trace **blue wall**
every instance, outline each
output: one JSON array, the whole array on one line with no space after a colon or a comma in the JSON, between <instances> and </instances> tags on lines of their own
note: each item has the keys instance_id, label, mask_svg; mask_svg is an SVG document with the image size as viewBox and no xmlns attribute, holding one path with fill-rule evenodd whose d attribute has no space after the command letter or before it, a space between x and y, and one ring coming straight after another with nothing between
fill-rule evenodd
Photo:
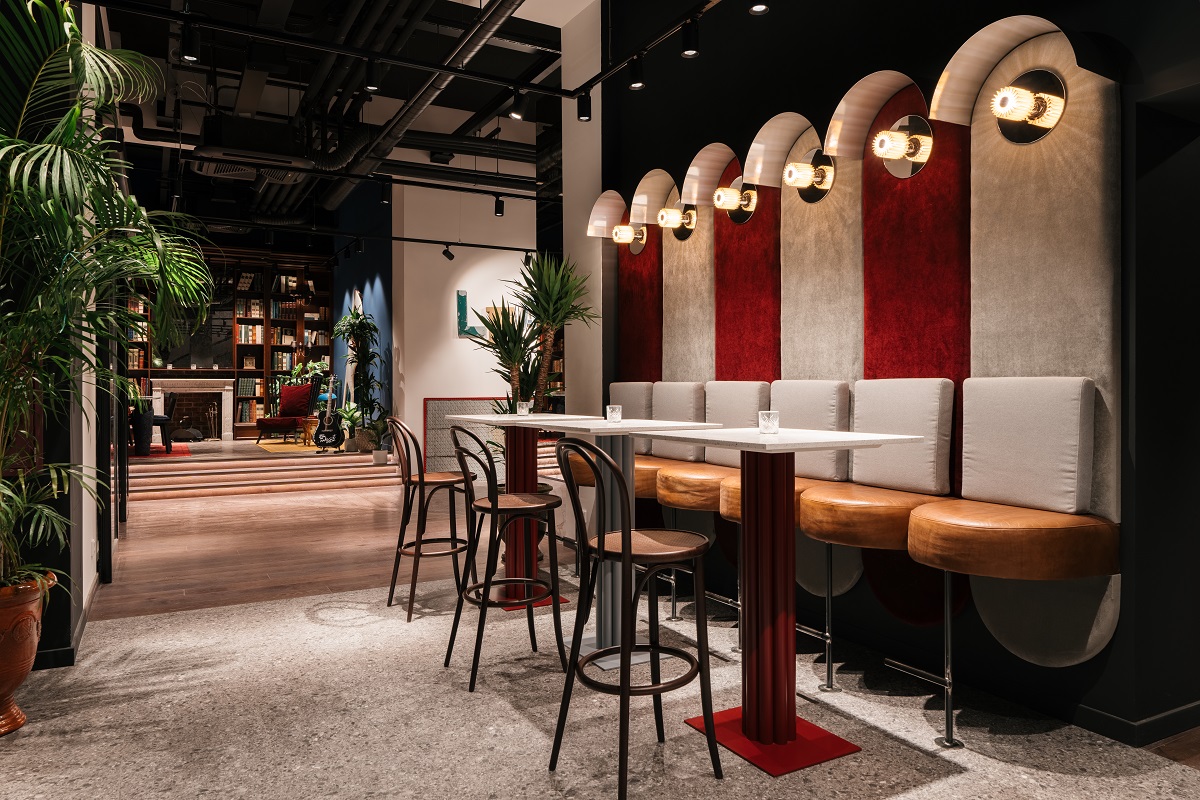
<instances>
[{"instance_id":1,"label":"blue wall","mask_svg":"<svg viewBox=\"0 0 1200 800\"><path fill-rule=\"evenodd\" d=\"M380 349L382 361L377 377L383 384L379 400L387 410L392 408L391 388L392 338L392 277L391 206L379 203L380 192L378 183L365 181L344 202L339 210L339 229L348 235L335 237L335 247L338 254L333 273L332 311L335 321L349 312L355 288L362 293L364 313L372 315L380 331ZM332 366L339 379L345 376L346 343L340 340L333 340ZM388 238L364 239L364 253L354 252L354 234Z\"/></svg>"}]
</instances>

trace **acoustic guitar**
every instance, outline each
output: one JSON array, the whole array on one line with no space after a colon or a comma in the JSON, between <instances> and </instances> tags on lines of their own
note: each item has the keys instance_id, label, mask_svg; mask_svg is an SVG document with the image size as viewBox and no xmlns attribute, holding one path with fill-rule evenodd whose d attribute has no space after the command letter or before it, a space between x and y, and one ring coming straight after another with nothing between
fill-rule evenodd
<instances>
[{"instance_id":1,"label":"acoustic guitar","mask_svg":"<svg viewBox=\"0 0 1200 800\"><path fill-rule=\"evenodd\" d=\"M320 449L320 453L331 447L336 451L340 451L345 439L345 433L334 410L335 393L337 378L331 374L327 392L327 396L324 412L319 420L317 429L313 435L313 441Z\"/></svg>"}]
</instances>

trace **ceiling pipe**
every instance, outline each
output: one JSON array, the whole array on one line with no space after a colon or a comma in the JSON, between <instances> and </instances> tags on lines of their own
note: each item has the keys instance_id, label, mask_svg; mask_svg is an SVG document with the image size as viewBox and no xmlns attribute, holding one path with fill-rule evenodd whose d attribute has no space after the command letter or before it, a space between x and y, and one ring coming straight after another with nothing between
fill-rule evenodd
<instances>
[{"instance_id":1,"label":"ceiling pipe","mask_svg":"<svg viewBox=\"0 0 1200 800\"><path fill-rule=\"evenodd\" d=\"M388 47L386 52L398 57L409 40L436 1L437 0L421 0ZM367 95L360 93L354 97L353 102L347 110L342 103L343 116L353 119L357 119L360 111L367 101ZM381 79L385 79L390 69L390 65L384 64L381 68Z\"/></svg>"},{"instance_id":2,"label":"ceiling pipe","mask_svg":"<svg viewBox=\"0 0 1200 800\"><path fill-rule=\"evenodd\" d=\"M377 42L381 37L385 38L399 22L398 12L402 14L407 7L409 0L399 0L383 25L379 27L379 21L389 4L385 2L373 1L363 22L356 29L349 41L352 47L363 48L366 44L369 36L378 26L379 30L365 49L373 52L378 48ZM316 114L323 115L327 114L330 101L337 91L347 91L347 78L354 65L366 62L349 56L339 59L323 89L316 97L312 109Z\"/></svg>"},{"instance_id":3,"label":"ceiling pipe","mask_svg":"<svg viewBox=\"0 0 1200 800\"><path fill-rule=\"evenodd\" d=\"M429 77L422 88L385 127L385 132L372 144L366 157L360 156L351 163L350 171L356 173L372 172L382 163L420 115L427 109L453 79L453 75L439 72ZM463 67L484 47L487 41L522 4L522 0L492 0L444 60L443 65ZM339 179L321 201L326 210L337 208L353 188L353 182L347 179Z\"/></svg>"},{"instance_id":4,"label":"ceiling pipe","mask_svg":"<svg viewBox=\"0 0 1200 800\"><path fill-rule=\"evenodd\" d=\"M311 97L323 87L338 56L333 52L325 52L312 77L306 86L299 105L300 110L292 121L297 124L311 108ZM339 45L344 42L352 26L362 10L366 0L351 0L350 4L342 18L334 37L333 43Z\"/></svg>"}]
</instances>

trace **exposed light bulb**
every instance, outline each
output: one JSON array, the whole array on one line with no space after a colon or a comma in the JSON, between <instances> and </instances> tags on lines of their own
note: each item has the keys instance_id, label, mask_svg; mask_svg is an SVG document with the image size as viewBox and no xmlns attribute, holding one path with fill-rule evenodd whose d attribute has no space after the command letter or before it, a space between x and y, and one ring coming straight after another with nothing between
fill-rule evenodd
<instances>
[{"instance_id":1,"label":"exposed light bulb","mask_svg":"<svg viewBox=\"0 0 1200 800\"><path fill-rule=\"evenodd\" d=\"M682 226L689 229L694 229L696 223L694 211L690 210L685 211L680 209L667 207L660 210L657 217L657 224L661 227L665 228L676 229Z\"/></svg>"},{"instance_id":2,"label":"exposed light bulb","mask_svg":"<svg viewBox=\"0 0 1200 800\"><path fill-rule=\"evenodd\" d=\"M634 228L629 225L619 225L614 227L612 234L613 241L618 244L630 244L636 241L641 242L645 241L646 231L644 227Z\"/></svg>"},{"instance_id":3,"label":"exposed light bulb","mask_svg":"<svg viewBox=\"0 0 1200 800\"><path fill-rule=\"evenodd\" d=\"M875 134L872 146L873 152L877 157L888 160L904 158L908 145L908 136L900 131L883 130Z\"/></svg>"},{"instance_id":4,"label":"exposed light bulb","mask_svg":"<svg viewBox=\"0 0 1200 800\"><path fill-rule=\"evenodd\" d=\"M932 150L932 137L917 134L913 134L908 139L906 146L905 158L916 163L923 163L927 162Z\"/></svg>"},{"instance_id":5,"label":"exposed light bulb","mask_svg":"<svg viewBox=\"0 0 1200 800\"><path fill-rule=\"evenodd\" d=\"M832 166L824 166L818 167L811 164L799 162L792 162L785 167L783 180L786 185L797 188L805 188L811 186L821 189L829 189L832 183L834 171Z\"/></svg>"},{"instance_id":6,"label":"exposed light bulb","mask_svg":"<svg viewBox=\"0 0 1200 800\"><path fill-rule=\"evenodd\" d=\"M720 187L714 192L713 201L716 208L728 211L738 209L741 204L741 193L729 187Z\"/></svg>"},{"instance_id":7,"label":"exposed light bulb","mask_svg":"<svg viewBox=\"0 0 1200 800\"><path fill-rule=\"evenodd\" d=\"M1053 95L1038 92L1034 97L1034 106L1027 116L1026 121L1035 126L1048 129L1054 127L1061 118L1065 105L1064 99Z\"/></svg>"},{"instance_id":8,"label":"exposed light bulb","mask_svg":"<svg viewBox=\"0 0 1200 800\"><path fill-rule=\"evenodd\" d=\"M749 7L749 13L752 15L764 15L769 11L769 7L766 3L760 2L753 2Z\"/></svg>"},{"instance_id":9,"label":"exposed light bulb","mask_svg":"<svg viewBox=\"0 0 1200 800\"><path fill-rule=\"evenodd\" d=\"M1028 115L1033 109L1035 102L1035 94L1023 88L1012 86L1007 86L998 90L994 95L991 102L991 111L997 118L1017 121L1026 119Z\"/></svg>"}]
</instances>

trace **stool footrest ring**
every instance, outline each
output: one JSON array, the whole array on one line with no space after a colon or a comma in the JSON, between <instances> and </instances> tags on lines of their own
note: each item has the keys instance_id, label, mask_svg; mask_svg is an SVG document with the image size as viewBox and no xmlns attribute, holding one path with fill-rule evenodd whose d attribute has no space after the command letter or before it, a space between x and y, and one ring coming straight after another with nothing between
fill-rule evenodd
<instances>
[{"instance_id":1,"label":"stool footrest ring","mask_svg":"<svg viewBox=\"0 0 1200 800\"><path fill-rule=\"evenodd\" d=\"M553 591L548 581L534 578L505 578L492 580L491 585L492 589L508 586L527 586L531 591L531 596L526 598L509 598L497 599L491 596L485 600L488 605L503 607L533 605L553 596ZM484 583L480 582L467 586L463 591L463 599L477 606L483 605L485 601L482 595Z\"/></svg>"},{"instance_id":2,"label":"stool footrest ring","mask_svg":"<svg viewBox=\"0 0 1200 800\"><path fill-rule=\"evenodd\" d=\"M420 556L425 557L435 557L453 555L467 550L469 544L465 539L446 537L438 537L434 538L423 538L420 543L421 549ZM419 542L409 541L398 549L401 554L408 557L413 557ZM427 551L426 546L436 544L449 544L454 546L446 549Z\"/></svg>"},{"instance_id":3,"label":"stool footrest ring","mask_svg":"<svg viewBox=\"0 0 1200 800\"><path fill-rule=\"evenodd\" d=\"M630 696L644 696L662 694L685 686L697 676L699 669L698 658L693 653L674 647L644 643L636 643L633 648L633 652L648 653L677 658L689 665L687 671L675 678L657 683L630 685ZM621 655L621 645L602 647L578 658L576 675L581 683L598 692L614 695L621 695L621 686L597 680L586 673L585 669L587 665L596 660Z\"/></svg>"}]
</instances>

